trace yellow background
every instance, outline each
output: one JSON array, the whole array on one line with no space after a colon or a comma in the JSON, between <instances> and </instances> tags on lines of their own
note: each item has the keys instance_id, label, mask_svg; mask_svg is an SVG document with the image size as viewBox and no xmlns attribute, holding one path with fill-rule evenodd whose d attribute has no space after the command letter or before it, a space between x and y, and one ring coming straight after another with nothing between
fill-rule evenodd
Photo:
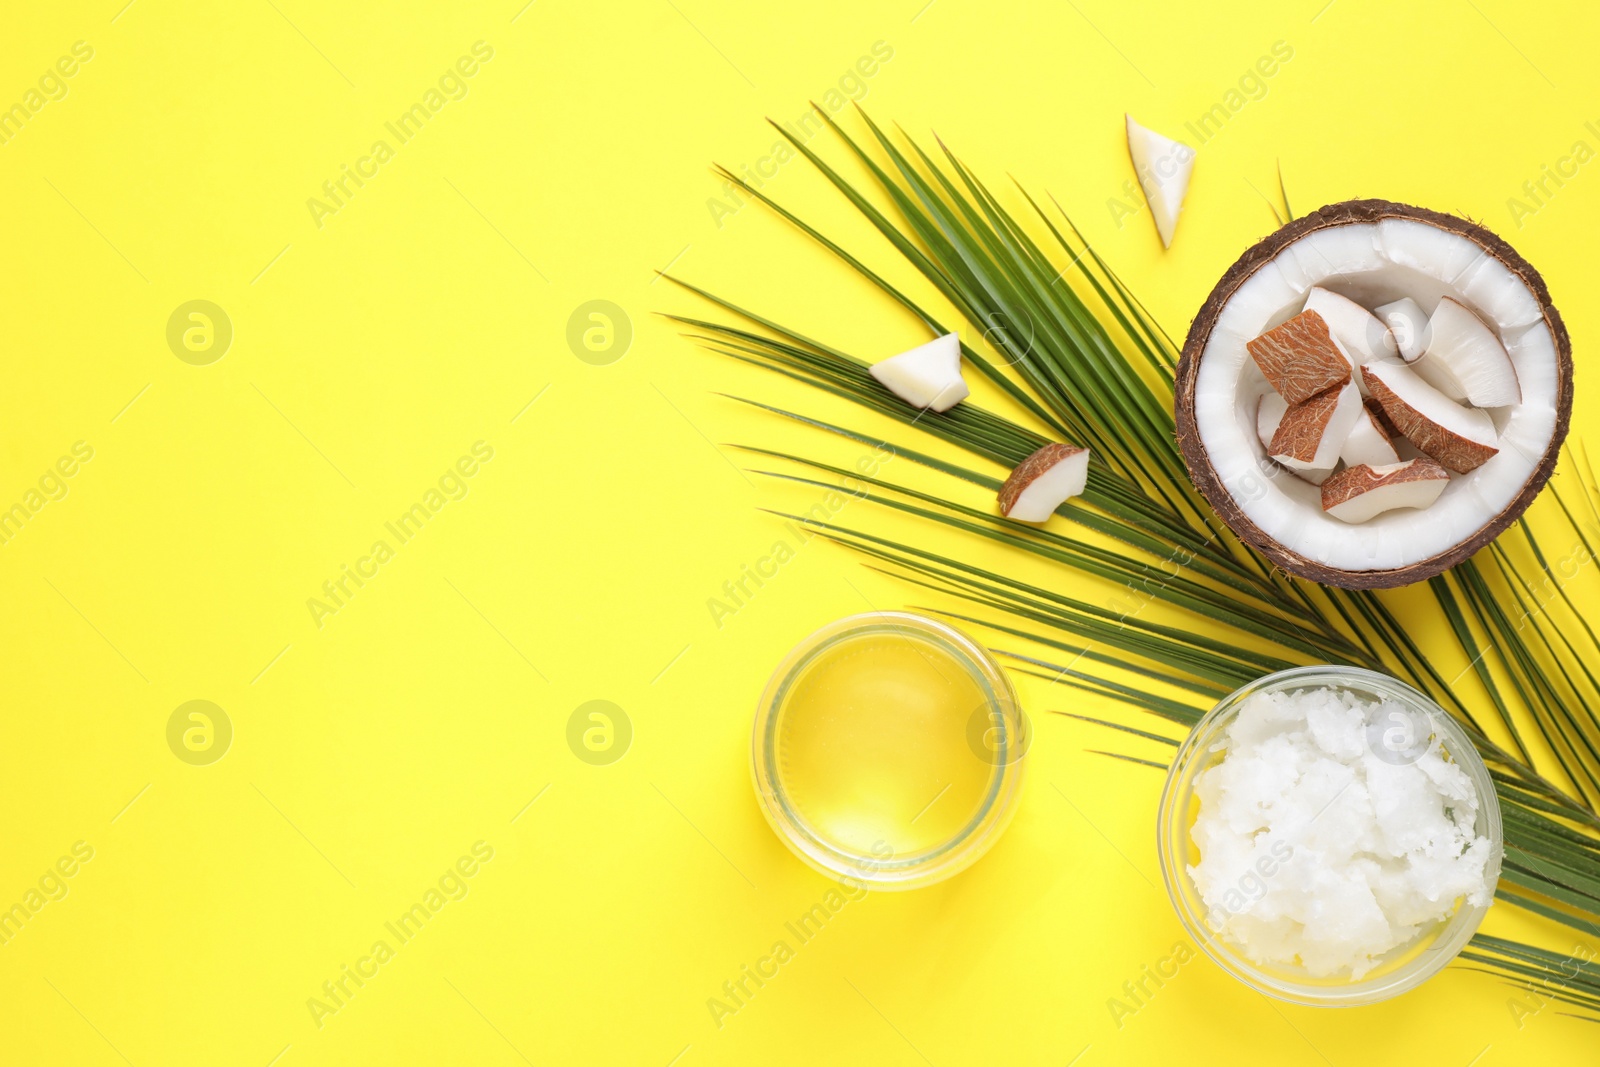
<instances>
[{"instance_id":1,"label":"yellow background","mask_svg":"<svg viewBox=\"0 0 1600 1067\"><path fill-rule=\"evenodd\" d=\"M1549 1008L1518 1026L1500 984L1457 967L1397 1002L1338 1013L1271 1004L1197 957L1119 1028L1106 1003L1183 939L1154 865L1157 773L1086 752L1135 745L1050 711L1133 714L1021 679L1038 732L1019 818L990 856L949 884L852 903L720 1029L705 1006L829 888L771 835L754 804L746 762L752 706L771 667L799 638L837 615L928 601L817 540L718 628L705 603L784 534L762 506L805 508L820 495L740 473L750 462L722 442L776 444L851 462L852 450L712 395L718 389L873 425L840 403L696 349L654 312L705 309L652 274L664 267L871 359L924 340L917 326L754 206L714 220L712 162L755 165L773 146L761 117L796 118L882 40L894 56L855 87L877 118L941 136L985 177L1054 193L1175 335L1237 252L1273 226L1266 203L1280 158L1294 208L1375 194L1481 217L1542 269L1567 317L1587 387L1600 165L1592 163L1519 228L1505 203L1600 121L1590 5L1355 0L1201 4L813 3L762 12L723 0L347 5L285 0L11 5L0 40L0 105L18 100L79 40L95 53L0 151L5 212L0 507L19 500L77 440L95 454L0 552L5 709L0 755L0 907L10 906L79 840L95 854L0 952L0 1062L21 1064L756 1063L1546 1063L1592 1059L1595 1030ZM1126 195L1122 112L1178 137L1278 41L1295 54L1201 151L1174 249L1163 254L1144 212L1116 225L1105 201ZM436 517L319 629L305 605L480 439L495 453ZM306 1005L479 840L495 850L454 900L320 1028ZM494 57L320 229L306 205L480 39ZM633 723L631 750L609 767L582 763L565 743L572 710L595 698L616 702ZM219 362L189 366L166 346L168 315L194 298L225 308L235 339ZM236 735L219 763L188 766L166 744L168 716L195 698L223 707ZM635 334L621 361L593 367L567 347L568 316L595 298L624 307ZM863 227L796 161L767 190L859 243ZM1487 929L1567 949L1569 935L1496 910ZM851 503L846 523L881 523L871 504ZM1583 398L1573 426L1581 437L1596 408Z\"/></svg>"}]
</instances>

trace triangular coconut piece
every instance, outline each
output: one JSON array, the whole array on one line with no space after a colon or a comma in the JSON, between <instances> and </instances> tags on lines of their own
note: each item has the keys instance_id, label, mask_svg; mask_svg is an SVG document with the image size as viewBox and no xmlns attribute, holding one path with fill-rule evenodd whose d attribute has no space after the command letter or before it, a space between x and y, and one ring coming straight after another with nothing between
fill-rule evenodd
<instances>
[{"instance_id":1,"label":"triangular coconut piece","mask_svg":"<svg viewBox=\"0 0 1600 1067\"><path fill-rule=\"evenodd\" d=\"M1491 328L1472 310L1450 297L1443 297L1429 322L1427 350L1416 364L1419 373L1452 399L1465 400L1479 408L1503 407L1521 403L1522 395L1515 369L1504 346Z\"/></svg>"},{"instance_id":2,"label":"triangular coconut piece","mask_svg":"<svg viewBox=\"0 0 1600 1067\"><path fill-rule=\"evenodd\" d=\"M1022 461L1005 481L998 495L1001 512L1006 518L1033 523L1045 523L1066 500L1082 494L1086 484L1087 466L1090 454L1087 449L1053 442L1037 450Z\"/></svg>"},{"instance_id":3,"label":"triangular coconut piece","mask_svg":"<svg viewBox=\"0 0 1600 1067\"><path fill-rule=\"evenodd\" d=\"M1291 405L1301 403L1318 394L1343 385L1352 378L1352 364L1334 343L1326 322L1317 311L1305 311L1286 322L1247 342L1247 350L1274 390Z\"/></svg>"},{"instance_id":4,"label":"triangular coconut piece","mask_svg":"<svg viewBox=\"0 0 1600 1067\"><path fill-rule=\"evenodd\" d=\"M1304 310L1317 312L1327 324L1333 339L1355 366L1397 354L1398 347L1387 326L1359 303L1326 289L1314 286L1307 294Z\"/></svg>"},{"instance_id":5,"label":"triangular coconut piece","mask_svg":"<svg viewBox=\"0 0 1600 1067\"><path fill-rule=\"evenodd\" d=\"M1491 419L1483 410L1461 406L1433 387L1406 364L1386 361L1367 365L1362 368L1370 393L1400 433L1421 451L1449 469L1462 473L1470 472L1496 455L1498 435Z\"/></svg>"},{"instance_id":6,"label":"triangular coconut piece","mask_svg":"<svg viewBox=\"0 0 1600 1067\"><path fill-rule=\"evenodd\" d=\"M1436 501L1450 481L1450 474L1443 466L1426 459L1413 460L1385 465L1357 464L1335 474L1322 485L1322 503L1325 512L1347 523L1365 522L1386 511L1402 508L1426 508Z\"/></svg>"},{"instance_id":7,"label":"triangular coconut piece","mask_svg":"<svg viewBox=\"0 0 1600 1067\"><path fill-rule=\"evenodd\" d=\"M912 406L937 412L944 412L969 396L969 390L961 374L960 338L954 333L944 335L922 345L877 363L869 368L871 375L887 388Z\"/></svg>"},{"instance_id":8,"label":"triangular coconut piece","mask_svg":"<svg viewBox=\"0 0 1600 1067\"><path fill-rule=\"evenodd\" d=\"M1130 157L1164 247L1170 247L1195 160L1195 151L1187 145L1170 139L1140 125L1127 114L1126 128Z\"/></svg>"},{"instance_id":9,"label":"triangular coconut piece","mask_svg":"<svg viewBox=\"0 0 1600 1067\"><path fill-rule=\"evenodd\" d=\"M1408 296L1399 300L1376 307L1372 313L1389 327L1390 332L1396 343L1398 354L1408 363L1413 363L1422 356L1427 346L1428 315L1416 301Z\"/></svg>"},{"instance_id":10,"label":"triangular coconut piece","mask_svg":"<svg viewBox=\"0 0 1600 1067\"><path fill-rule=\"evenodd\" d=\"M1360 393L1353 381L1339 389L1328 391L1288 407L1273 437L1269 450L1274 460L1295 471L1331 470L1339 460L1340 452L1359 419L1365 415Z\"/></svg>"},{"instance_id":11,"label":"triangular coconut piece","mask_svg":"<svg viewBox=\"0 0 1600 1067\"><path fill-rule=\"evenodd\" d=\"M1388 435L1369 410L1364 406L1353 429L1340 450L1339 458L1349 467L1360 465L1381 466L1399 463L1401 458L1396 451Z\"/></svg>"}]
</instances>

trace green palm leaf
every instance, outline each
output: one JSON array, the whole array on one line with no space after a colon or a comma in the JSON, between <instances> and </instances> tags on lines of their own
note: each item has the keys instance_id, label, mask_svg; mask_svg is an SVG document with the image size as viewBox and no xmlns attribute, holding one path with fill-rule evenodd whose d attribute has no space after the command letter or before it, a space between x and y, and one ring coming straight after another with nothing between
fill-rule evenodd
<instances>
[{"instance_id":1,"label":"green palm leaf","mask_svg":"<svg viewBox=\"0 0 1600 1067\"><path fill-rule=\"evenodd\" d=\"M887 418L929 440L922 449L757 401L734 398L812 430L885 450L950 480L945 496L769 447L745 446L753 457L788 468L758 470L779 482L844 490L923 531L916 545L801 515L786 515L914 587L940 595L943 614L1040 651L997 651L1019 672L1095 693L1186 729L1225 693L1267 672L1320 661L1380 669L1410 682L1462 719L1491 770L1504 817L1506 849L1501 899L1543 919L1591 934L1600 932L1600 718L1600 641L1566 587L1600 544L1600 507L1586 455L1563 466L1578 487L1552 490L1535 505L1543 540L1527 522L1427 586L1448 640L1426 650L1401 621L1395 594L1323 588L1279 573L1222 527L1191 485L1173 439L1172 392L1177 349L1168 335L1057 207L1059 222L1024 191L1021 195L1049 250L941 143L942 163L902 133L898 143L863 114L874 155L823 114L847 153L872 179L859 189L807 145L777 129L971 328L983 334L994 356L962 344L963 359L993 384L1021 422L968 401L940 416L914 411L877 385L863 360L686 282L672 280L735 318L733 322L669 315L706 349L772 371ZM991 509L1002 474L1052 437L1091 447L1087 492L1058 510L1068 532L1010 522ZM1462 959L1569 1006L1600 1013L1600 967L1481 933ZM948 327L877 269L730 172L722 173L938 335ZM1158 749L1145 754L1104 753L1142 766L1165 767L1174 738L1125 724L1086 720ZM962 546L992 545L1016 557L1016 570L1002 573L967 563ZM1118 590L1110 607L1076 592ZM1435 656L1468 664L1447 679ZM1026 570L1057 576L1043 585L1015 576ZM1164 622L1144 617L1147 604L1160 606Z\"/></svg>"}]
</instances>

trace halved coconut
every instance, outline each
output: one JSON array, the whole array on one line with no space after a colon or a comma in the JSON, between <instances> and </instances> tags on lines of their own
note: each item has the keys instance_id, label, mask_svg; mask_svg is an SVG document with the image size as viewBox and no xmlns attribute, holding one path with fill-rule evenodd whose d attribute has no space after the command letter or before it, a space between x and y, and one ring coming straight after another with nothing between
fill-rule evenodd
<instances>
[{"instance_id":1,"label":"halved coconut","mask_svg":"<svg viewBox=\"0 0 1600 1067\"><path fill-rule=\"evenodd\" d=\"M1354 366L1397 355L1398 347L1387 326L1363 306L1348 298L1321 287L1312 287L1308 293L1304 309L1317 312L1327 324L1333 339Z\"/></svg>"},{"instance_id":2,"label":"halved coconut","mask_svg":"<svg viewBox=\"0 0 1600 1067\"><path fill-rule=\"evenodd\" d=\"M869 368L871 375L887 388L912 406L939 412L946 411L970 395L961 373L961 358L959 337L955 334L947 334L900 354L876 363Z\"/></svg>"},{"instance_id":3,"label":"halved coconut","mask_svg":"<svg viewBox=\"0 0 1600 1067\"><path fill-rule=\"evenodd\" d=\"M1324 511L1347 523L1363 523L1387 511L1404 508L1421 510L1434 503L1450 482L1450 472L1441 466L1425 458L1382 465L1359 464L1349 467L1328 479L1320 488Z\"/></svg>"},{"instance_id":4,"label":"halved coconut","mask_svg":"<svg viewBox=\"0 0 1600 1067\"><path fill-rule=\"evenodd\" d=\"M1222 277L1192 324L1177 371L1175 409L1177 442L1196 485L1229 527L1286 571L1313 580L1351 588L1392 587L1422 580L1471 555L1519 517L1549 478L1571 419L1572 364L1570 338L1538 272L1500 238L1465 219L1386 201L1366 200L1331 205L1291 223L1248 250ZM1272 388L1246 345L1297 316L1313 286L1328 289L1371 309L1408 299L1432 309L1447 295L1475 312L1503 344L1520 382L1522 402L1492 412L1496 453L1467 474L1454 476L1430 507L1388 510L1359 523L1347 523L1323 511L1320 490L1294 477L1276 477L1258 435L1260 399ZM1402 460L1417 455L1398 437L1393 443Z\"/></svg>"},{"instance_id":5,"label":"halved coconut","mask_svg":"<svg viewBox=\"0 0 1600 1067\"><path fill-rule=\"evenodd\" d=\"M1125 115L1130 157L1164 247L1170 247L1195 159L1195 151L1187 145L1173 140L1140 125L1129 116Z\"/></svg>"},{"instance_id":6,"label":"halved coconut","mask_svg":"<svg viewBox=\"0 0 1600 1067\"><path fill-rule=\"evenodd\" d=\"M1024 522L1041 523L1047 521L1066 500L1082 494L1086 484L1089 450L1056 442L1044 446L1028 456L1015 468L1002 486L998 496L1001 512L1005 517Z\"/></svg>"},{"instance_id":7,"label":"halved coconut","mask_svg":"<svg viewBox=\"0 0 1600 1067\"><path fill-rule=\"evenodd\" d=\"M1408 363L1414 362L1424 354L1427 344L1428 315L1415 300L1406 297L1373 309L1373 314L1387 325L1396 343L1398 354Z\"/></svg>"},{"instance_id":8,"label":"halved coconut","mask_svg":"<svg viewBox=\"0 0 1600 1067\"><path fill-rule=\"evenodd\" d=\"M1521 402L1521 392L1516 373L1504 346L1485 322L1459 301L1445 296L1429 321L1427 350L1415 365L1419 373L1452 399L1466 401L1479 408L1503 407Z\"/></svg>"},{"instance_id":9,"label":"halved coconut","mask_svg":"<svg viewBox=\"0 0 1600 1067\"><path fill-rule=\"evenodd\" d=\"M1462 406L1435 389L1410 367L1399 362L1382 362L1363 366L1362 371L1371 395L1402 435L1420 450L1452 470L1465 473L1475 470L1497 454L1498 435L1491 417L1482 410Z\"/></svg>"}]
</instances>

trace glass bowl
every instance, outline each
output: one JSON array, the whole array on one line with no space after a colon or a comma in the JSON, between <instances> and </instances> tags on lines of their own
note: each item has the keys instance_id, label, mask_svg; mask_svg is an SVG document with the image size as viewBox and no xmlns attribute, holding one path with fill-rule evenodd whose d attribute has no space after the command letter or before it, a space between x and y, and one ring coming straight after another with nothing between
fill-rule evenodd
<instances>
[{"instance_id":1,"label":"glass bowl","mask_svg":"<svg viewBox=\"0 0 1600 1067\"><path fill-rule=\"evenodd\" d=\"M1244 700L1254 694L1328 687L1349 691L1368 701L1389 699L1399 704L1413 724L1408 733L1392 737L1369 730L1369 741L1396 755L1379 757L1404 761L1408 752L1419 754L1430 736L1437 736L1447 756L1469 776L1479 800L1475 832L1490 841L1490 855L1485 868L1491 892L1498 881L1503 853L1501 812L1489 772L1462 727L1424 694L1386 675L1358 668L1328 665L1298 668L1267 675L1224 698L1191 731L1170 767L1161 799L1158 820L1158 848L1162 873L1170 899L1185 929L1209 957L1235 978L1271 997L1306 1005L1336 1007L1368 1004L1391 998L1418 986L1450 963L1474 934L1489 907L1461 900L1453 914L1387 954L1361 978L1315 977L1301 967L1254 963L1210 926L1206 907L1187 870L1200 856L1190 834L1200 806L1193 789L1197 774L1223 759L1223 731L1234 721Z\"/></svg>"},{"instance_id":2,"label":"glass bowl","mask_svg":"<svg viewBox=\"0 0 1600 1067\"><path fill-rule=\"evenodd\" d=\"M829 876L851 878L878 889L910 889L941 881L968 867L993 845L1014 815L1030 733L1010 681L984 648L951 625L906 612L877 612L841 618L810 635L785 657L770 679L755 716L751 752L753 784L763 813L780 838L805 862Z\"/></svg>"}]
</instances>

